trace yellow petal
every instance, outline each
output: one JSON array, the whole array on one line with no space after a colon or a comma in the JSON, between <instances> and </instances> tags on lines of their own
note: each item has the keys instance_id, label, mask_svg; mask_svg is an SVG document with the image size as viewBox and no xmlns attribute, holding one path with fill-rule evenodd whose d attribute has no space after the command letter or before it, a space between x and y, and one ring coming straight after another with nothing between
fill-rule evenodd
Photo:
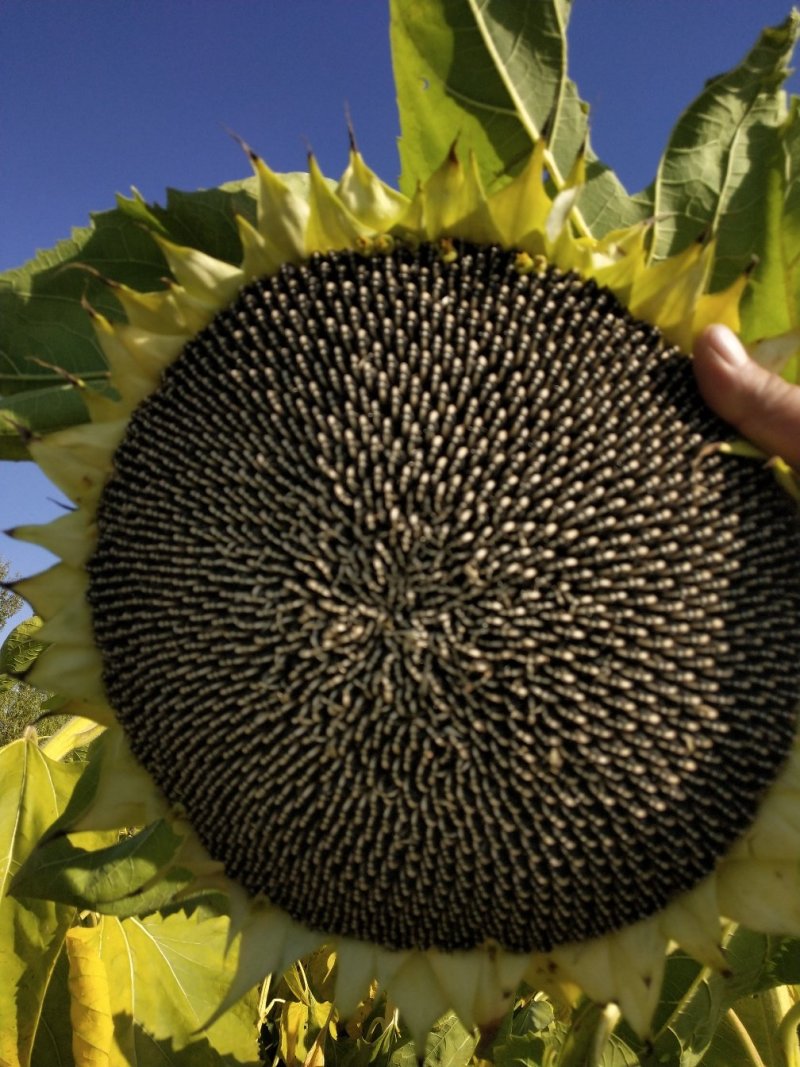
<instances>
[{"instance_id":1,"label":"yellow petal","mask_svg":"<svg viewBox=\"0 0 800 1067\"><path fill-rule=\"evenodd\" d=\"M721 927L716 878L712 875L689 892L683 894L667 906L659 917L660 929L667 939L676 943L687 953L705 965L719 971L725 971L728 965L721 946Z\"/></svg>"},{"instance_id":2,"label":"yellow petal","mask_svg":"<svg viewBox=\"0 0 800 1067\"><path fill-rule=\"evenodd\" d=\"M433 1025L448 1009L449 1005L424 952L414 952L394 976L387 989L388 995L400 1010L401 1017L410 1032L419 1057L424 1052L425 1040Z\"/></svg>"},{"instance_id":3,"label":"yellow petal","mask_svg":"<svg viewBox=\"0 0 800 1067\"><path fill-rule=\"evenodd\" d=\"M422 211L424 235L429 241L442 237L458 238L479 243L497 243L501 237L495 226L481 183L474 154L470 153L467 166L463 166L458 157L454 145L441 166L431 174L422 187ZM413 213L416 206L413 201L408 212ZM408 227L408 217L402 223Z\"/></svg>"},{"instance_id":4,"label":"yellow petal","mask_svg":"<svg viewBox=\"0 0 800 1067\"><path fill-rule=\"evenodd\" d=\"M46 475L76 504L94 505L110 473L113 453L121 440L126 427L126 420L97 424L91 423L57 432L39 440L32 441L29 446L32 457Z\"/></svg>"},{"instance_id":5,"label":"yellow petal","mask_svg":"<svg viewBox=\"0 0 800 1067\"><path fill-rule=\"evenodd\" d=\"M330 187L323 176L313 156L309 156L310 212L306 236L306 254L353 248L371 232L370 228L353 215Z\"/></svg>"},{"instance_id":6,"label":"yellow petal","mask_svg":"<svg viewBox=\"0 0 800 1067\"><path fill-rule=\"evenodd\" d=\"M695 307L703 291L713 254L713 242L706 245L694 241L682 252L668 259L649 265L635 280L631 290L629 309L633 315L659 327L670 342L677 345L687 354L691 352L693 339L693 323Z\"/></svg>"},{"instance_id":7,"label":"yellow petal","mask_svg":"<svg viewBox=\"0 0 800 1067\"><path fill-rule=\"evenodd\" d=\"M698 298L692 321L692 343L706 327L714 323L721 323L728 326L733 332L738 334L740 330L740 320L739 309L741 300L749 280L749 274L742 274L726 289L710 294L703 294Z\"/></svg>"},{"instance_id":8,"label":"yellow petal","mask_svg":"<svg viewBox=\"0 0 800 1067\"><path fill-rule=\"evenodd\" d=\"M192 301L181 287L170 281L167 289L151 292L140 292L118 283L112 283L113 293L123 306L129 325L156 334L186 334L190 336L204 327L208 320L208 311Z\"/></svg>"},{"instance_id":9,"label":"yellow petal","mask_svg":"<svg viewBox=\"0 0 800 1067\"><path fill-rule=\"evenodd\" d=\"M763 933L800 937L800 865L796 859L764 861L753 859L727 860L721 864L717 874L720 909L725 916Z\"/></svg>"},{"instance_id":10,"label":"yellow petal","mask_svg":"<svg viewBox=\"0 0 800 1067\"><path fill-rule=\"evenodd\" d=\"M617 992L614 998L632 1029L641 1037L647 1036L660 995L667 948L666 940L659 929L656 917L635 924L609 936L611 967L616 976Z\"/></svg>"},{"instance_id":11,"label":"yellow petal","mask_svg":"<svg viewBox=\"0 0 800 1067\"><path fill-rule=\"evenodd\" d=\"M545 223L545 242L548 259L563 271L577 270L587 277L591 266L591 252L585 241L575 238L570 223L570 217L585 183L585 151L581 149L572 167L564 188L555 197Z\"/></svg>"},{"instance_id":12,"label":"yellow petal","mask_svg":"<svg viewBox=\"0 0 800 1067\"><path fill-rule=\"evenodd\" d=\"M46 644L51 643L73 646L94 647L94 637L89 609L83 598L77 598L66 605L46 622L37 633L37 639Z\"/></svg>"},{"instance_id":13,"label":"yellow petal","mask_svg":"<svg viewBox=\"0 0 800 1067\"><path fill-rule=\"evenodd\" d=\"M42 652L25 678L28 683L65 699L83 699L89 702L103 701L105 697L102 682L102 662L94 647L54 645Z\"/></svg>"},{"instance_id":14,"label":"yellow petal","mask_svg":"<svg viewBox=\"0 0 800 1067\"><path fill-rule=\"evenodd\" d=\"M407 961L410 955L410 951L386 949L376 945L375 962L375 977L384 989L389 987L395 975Z\"/></svg>"},{"instance_id":15,"label":"yellow petal","mask_svg":"<svg viewBox=\"0 0 800 1067\"><path fill-rule=\"evenodd\" d=\"M489 209L501 243L505 248L521 248L533 255L545 254L544 234L546 221L551 209L552 203L543 183L546 142L541 138L536 144L523 170L508 184L489 198Z\"/></svg>"},{"instance_id":16,"label":"yellow petal","mask_svg":"<svg viewBox=\"0 0 800 1067\"><path fill-rule=\"evenodd\" d=\"M348 938L340 938L337 944L337 963L335 993L335 1001L337 1009L342 1017L347 1018L354 1014L359 1004L367 995L370 985L376 974L375 947L372 943L359 941Z\"/></svg>"},{"instance_id":17,"label":"yellow petal","mask_svg":"<svg viewBox=\"0 0 800 1067\"><path fill-rule=\"evenodd\" d=\"M365 163L362 156L355 148L351 148L348 164L335 190L339 200L350 213L377 233L388 232L407 210L409 203L408 198L384 183L377 176Z\"/></svg>"},{"instance_id":18,"label":"yellow petal","mask_svg":"<svg viewBox=\"0 0 800 1067\"><path fill-rule=\"evenodd\" d=\"M241 216L236 215L236 223L243 249L243 255L242 268L245 278L249 281L275 273L281 262L270 249L268 243L261 233L251 223Z\"/></svg>"},{"instance_id":19,"label":"yellow petal","mask_svg":"<svg viewBox=\"0 0 800 1067\"><path fill-rule=\"evenodd\" d=\"M46 620L52 618L67 605L76 600L82 600L88 586L88 578L85 571L79 566L72 566L62 562L32 577L11 583L13 590L27 601L33 609L34 613Z\"/></svg>"},{"instance_id":20,"label":"yellow petal","mask_svg":"<svg viewBox=\"0 0 800 1067\"><path fill-rule=\"evenodd\" d=\"M490 951L484 954L484 964L480 974L474 1010L475 1021L479 1026L498 1021L511 1008L515 992L530 963L530 954L522 954L510 953L499 949Z\"/></svg>"},{"instance_id":21,"label":"yellow petal","mask_svg":"<svg viewBox=\"0 0 800 1067\"><path fill-rule=\"evenodd\" d=\"M779 860L794 856L800 857L800 795L794 789L784 789L778 786L764 799L755 822L745 833L730 854L731 858L744 860L751 857L761 860Z\"/></svg>"},{"instance_id":22,"label":"yellow petal","mask_svg":"<svg viewBox=\"0 0 800 1067\"><path fill-rule=\"evenodd\" d=\"M471 1029L475 1024L475 1007L478 996L478 989L483 964L478 952L459 952L447 953L429 949L428 956L430 965L447 997L448 1001L466 1028Z\"/></svg>"},{"instance_id":23,"label":"yellow petal","mask_svg":"<svg viewBox=\"0 0 800 1067\"><path fill-rule=\"evenodd\" d=\"M162 251L174 276L182 287L196 300L213 312L229 303L243 283L244 277L241 268L215 258L196 249L176 244L153 232L152 237Z\"/></svg>"},{"instance_id":24,"label":"yellow petal","mask_svg":"<svg viewBox=\"0 0 800 1067\"><path fill-rule=\"evenodd\" d=\"M591 255L592 263L590 274L598 284L611 290L625 306L629 306L630 294L635 283L646 268L646 241L649 228L648 224L639 224L621 233L616 234L611 242L604 241Z\"/></svg>"},{"instance_id":25,"label":"yellow petal","mask_svg":"<svg viewBox=\"0 0 800 1067\"><path fill-rule=\"evenodd\" d=\"M257 227L265 243L266 249L278 263L297 263L306 256L306 231L309 215L309 205L307 200L296 193L255 154L249 153L258 181L258 196Z\"/></svg>"},{"instance_id":26,"label":"yellow petal","mask_svg":"<svg viewBox=\"0 0 800 1067\"><path fill-rule=\"evenodd\" d=\"M574 943L558 947L552 951L551 956L558 969L568 981L582 989L588 997L603 1004L616 998L617 986L610 955L610 945L608 936L583 942Z\"/></svg>"},{"instance_id":27,"label":"yellow petal","mask_svg":"<svg viewBox=\"0 0 800 1067\"><path fill-rule=\"evenodd\" d=\"M91 555L96 543L96 524L90 513L83 509L79 508L69 512L47 524L20 526L8 532L11 536L18 540L38 545L48 550L72 567L81 567Z\"/></svg>"}]
</instances>

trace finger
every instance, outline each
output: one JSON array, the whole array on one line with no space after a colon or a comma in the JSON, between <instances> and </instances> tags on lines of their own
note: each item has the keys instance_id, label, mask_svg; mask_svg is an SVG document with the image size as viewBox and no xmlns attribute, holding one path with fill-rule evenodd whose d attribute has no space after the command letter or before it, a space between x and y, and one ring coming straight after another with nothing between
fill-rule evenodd
<instances>
[{"instance_id":1,"label":"finger","mask_svg":"<svg viewBox=\"0 0 800 1067\"><path fill-rule=\"evenodd\" d=\"M752 361L738 338L727 327L716 324L707 328L696 342L693 364L698 386L706 403L745 437L769 455L779 455L795 468L800 468L800 387L792 385Z\"/></svg>"}]
</instances>

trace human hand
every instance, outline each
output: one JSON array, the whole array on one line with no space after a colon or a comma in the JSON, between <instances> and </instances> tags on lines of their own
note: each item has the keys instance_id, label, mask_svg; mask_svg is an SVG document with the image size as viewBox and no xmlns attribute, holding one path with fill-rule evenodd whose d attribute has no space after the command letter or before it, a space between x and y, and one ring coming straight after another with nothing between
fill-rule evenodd
<instances>
[{"instance_id":1,"label":"human hand","mask_svg":"<svg viewBox=\"0 0 800 1067\"><path fill-rule=\"evenodd\" d=\"M800 387L789 383L752 361L736 335L725 326L716 324L707 328L695 343L693 366L699 389L706 403L719 415L769 456L779 455L796 470L800 470Z\"/></svg>"}]
</instances>

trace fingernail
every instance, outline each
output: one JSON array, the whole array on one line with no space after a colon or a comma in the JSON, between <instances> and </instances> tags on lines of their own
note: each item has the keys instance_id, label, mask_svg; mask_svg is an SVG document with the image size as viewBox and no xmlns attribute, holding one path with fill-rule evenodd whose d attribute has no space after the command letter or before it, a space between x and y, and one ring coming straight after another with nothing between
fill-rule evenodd
<instances>
[{"instance_id":1,"label":"fingernail","mask_svg":"<svg viewBox=\"0 0 800 1067\"><path fill-rule=\"evenodd\" d=\"M746 363L749 358L746 350L738 338L728 327L721 324L716 324L707 328L704 335L704 339L711 350L723 361L733 367L739 368Z\"/></svg>"}]
</instances>

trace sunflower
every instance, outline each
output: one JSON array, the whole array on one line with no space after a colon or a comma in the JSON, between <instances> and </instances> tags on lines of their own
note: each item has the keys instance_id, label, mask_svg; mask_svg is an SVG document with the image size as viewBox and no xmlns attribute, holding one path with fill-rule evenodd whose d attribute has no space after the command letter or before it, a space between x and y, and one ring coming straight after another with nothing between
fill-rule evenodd
<instances>
[{"instance_id":1,"label":"sunflower","mask_svg":"<svg viewBox=\"0 0 800 1067\"><path fill-rule=\"evenodd\" d=\"M570 217L584 178L582 159L559 194L547 192L544 138L518 175L486 193L473 160L454 148L410 200L379 180L354 147L338 185L324 178L312 156L305 185L286 182L248 149L259 187L256 224L237 219L244 257L237 267L152 232L173 274L165 289L145 294L109 280L127 318L115 323L87 306L111 372L107 391L86 393L91 423L30 441L31 455L76 506L58 521L14 534L55 551L63 562L15 587L46 621L32 683L62 695L65 710L107 726L100 786L72 830L166 818L186 840L181 859L200 887L222 889L231 897L232 937L242 935L238 971L226 1003L324 943L337 951L336 1008L347 1016L377 978L418 1039L451 1007L467 1026L493 1024L508 1008L520 981L562 997L615 1002L636 1032L647 1033L671 944L723 971L722 920L799 935L800 761L796 737L800 668L772 639L800 628L800 535L794 503L767 467L726 443L732 434L699 400L687 355L699 331L720 320L737 330L744 275L723 292L708 293L714 241L701 240L663 262L650 262L646 223L597 238L577 236Z\"/></svg>"}]
</instances>

